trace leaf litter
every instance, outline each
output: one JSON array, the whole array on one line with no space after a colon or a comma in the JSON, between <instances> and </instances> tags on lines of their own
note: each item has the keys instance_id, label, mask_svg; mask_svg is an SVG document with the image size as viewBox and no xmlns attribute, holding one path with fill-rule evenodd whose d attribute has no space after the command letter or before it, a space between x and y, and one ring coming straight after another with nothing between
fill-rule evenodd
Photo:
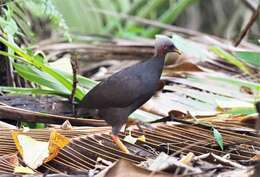
<instances>
[{"instance_id":1,"label":"leaf litter","mask_svg":"<svg viewBox=\"0 0 260 177\"><path fill-rule=\"evenodd\" d=\"M254 108L254 103L259 96L259 83L249 80L236 67L249 73L247 68L250 67L250 78L255 68L248 64L234 63L233 59L224 61L219 58L231 56L219 54L219 50L212 52L208 47L210 42L216 44L217 39L206 39L207 43L198 45L196 40L187 39L174 35L174 40L178 42L178 47L183 50L183 58L172 59L165 68L163 80L167 83L156 97L152 98L148 103L130 117L148 122L158 121L161 123L154 123L152 129L146 127L142 131L133 126L128 131L120 133L120 138L125 140L124 142L131 153L125 154L118 150L111 140L109 128L79 128L66 123L61 128L55 128L60 134L69 138L70 143L59 151L56 157L37 168L37 173L65 173L69 175L108 176L169 176L176 175L203 176L248 175L253 174L254 170L253 164L258 164L260 146L259 139L254 132L254 127L250 126L247 116L256 114L252 119L256 122L257 118L256 110ZM11 136L12 129L2 129L0 136L0 172L16 172L23 173L23 170L14 170L18 163L27 168L20 156L15 155L17 151ZM48 140L51 130L47 129L31 130L22 133L33 137L40 141ZM220 75L213 67L229 65L231 69L221 68L224 72ZM185 51L184 44L189 46L193 52L192 56L187 55L191 51ZM234 56L245 58L246 53L236 52ZM160 122L161 118L166 118L169 122ZM15 163L7 159L14 156ZM145 140L137 138L145 135ZM256 73L252 79L259 77ZM230 48L221 44L224 49ZM45 114L46 119L52 116ZM193 115L199 120L193 120ZM243 111L250 107L250 111ZM51 48L50 53L56 50ZM172 121L178 119L185 121ZM18 115L24 115L23 111ZM133 51L139 52L132 47ZM46 51L49 46L45 46ZM174 113L169 116L169 112ZM69 123L74 125L73 121ZM200 122L206 122L206 125Z\"/></svg>"}]
</instances>

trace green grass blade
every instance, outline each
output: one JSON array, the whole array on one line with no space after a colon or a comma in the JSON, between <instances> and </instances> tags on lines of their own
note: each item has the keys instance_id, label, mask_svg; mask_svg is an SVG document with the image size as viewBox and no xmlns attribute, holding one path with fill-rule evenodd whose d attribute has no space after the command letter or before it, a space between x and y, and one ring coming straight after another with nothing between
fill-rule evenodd
<instances>
[{"instance_id":1,"label":"green grass blade","mask_svg":"<svg viewBox=\"0 0 260 177\"><path fill-rule=\"evenodd\" d=\"M239 108L231 108L231 109L226 111L225 113L235 115L248 115L256 113L256 111L255 107L243 107Z\"/></svg>"},{"instance_id":2,"label":"green grass blade","mask_svg":"<svg viewBox=\"0 0 260 177\"><path fill-rule=\"evenodd\" d=\"M249 68L240 61L235 57L229 53L228 53L222 49L218 47L210 47L210 51L211 51L221 58L230 63L234 65L240 69L242 71L248 74L250 74L250 72Z\"/></svg>"},{"instance_id":3,"label":"green grass blade","mask_svg":"<svg viewBox=\"0 0 260 177\"><path fill-rule=\"evenodd\" d=\"M0 92L7 92L12 94L23 95L56 95L64 97L68 97L69 95L65 93L57 92L59 91L45 89L37 88L22 88L18 87L14 88L15 87L0 86Z\"/></svg>"}]
</instances>

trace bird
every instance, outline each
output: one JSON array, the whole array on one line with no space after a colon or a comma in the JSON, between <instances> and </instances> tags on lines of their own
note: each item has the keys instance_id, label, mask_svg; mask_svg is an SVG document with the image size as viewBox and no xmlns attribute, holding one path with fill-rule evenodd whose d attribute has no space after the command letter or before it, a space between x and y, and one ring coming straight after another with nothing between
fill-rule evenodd
<instances>
[{"instance_id":1,"label":"bird","mask_svg":"<svg viewBox=\"0 0 260 177\"><path fill-rule=\"evenodd\" d=\"M179 54L180 52L175 46L170 38L166 36L162 35L155 35L154 55L148 59L119 71L102 81L89 91L79 103L77 111L79 115L85 114L87 112L99 117L107 122L112 128L112 139L115 144L125 153L129 153L128 149L124 145L120 140L118 136L119 132L125 123L126 125L129 115L141 106L151 98L155 93L158 87L164 64L165 59L167 54L171 52L177 53Z\"/></svg>"}]
</instances>

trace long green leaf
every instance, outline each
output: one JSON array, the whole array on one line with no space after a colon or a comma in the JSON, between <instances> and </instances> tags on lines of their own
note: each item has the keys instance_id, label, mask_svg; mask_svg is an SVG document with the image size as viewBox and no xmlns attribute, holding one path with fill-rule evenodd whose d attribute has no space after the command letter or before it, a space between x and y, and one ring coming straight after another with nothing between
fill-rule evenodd
<instances>
[{"instance_id":1,"label":"long green leaf","mask_svg":"<svg viewBox=\"0 0 260 177\"><path fill-rule=\"evenodd\" d=\"M8 47L14 50L14 52L15 52L23 58L17 57L15 58L26 62L33 65L40 70L47 73L57 80L58 81L66 88L70 91L72 90L72 82L69 80L64 76L50 67L34 59L35 58L27 54L21 49L15 46L4 39L5 38L0 37L0 41ZM84 94L80 88L76 88L75 97L79 100L81 100L84 96ZM2 50L2 54L4 54L3 52Z\"/></svg>"},{"instance_id":2,"label":"long green leaf","mask_svg":"<svg viewBox=\"0 0 260 177\"><path fill-rule=\"evenodd\" d=\"M247 115L256 113L256 111L255 107L243 107L239 108L233 108L229 110L228 110L224 113L235 115Z\"/></svg>"},{"instance_id":3,"label":"long green leaf","mask_svg":"<svg viewBox=\"0 0 260 177\"><path fill-rule=\"evenodd\" d=\"M14 63L15 71L16 69L17 73L25 79L29 81L33 82L42 86L45 86L56 91L68 94L70 93L65 87L56 80L49 75L41 71L36 68L33 68L33 66L29 65L22 64L18 63Z\"/></svg>"},{"instance_id":4,"label":"long green leaf","mask_svg":"<svg viewBox=\"0 0 260 177\"><path fill-rule=\"evenodd\" d=\"M69 96L69 94L58 92L54 90L43 89L39 88L22 88L18 87L14 88L15 87L0 86L0 92L6 92L19 95L19 94L24 95L53 95L65 97Z\"/></svg>"},{"instance_id":5,"label":"long green leaf","mask_svg":"<svg viewBox=\"0 0 260 177\"><path fill-rule=\"evenodd\" d=\"M209 49L221 58L230 63L234 65L240 69L242 71L248 74L250 74L250 72L249 68L240 61L235 57L232 54L228 53L222 49L218 47L210 47Z\"/></svg>"},{"instance_id":6,"label":"long green leaf","mask_svg":"<svg viewBox=\"0 0 260 177\"><path fill-rule=\"evenodd\" d=\"M257 67L260 67L260 52L243 51L242 51L237 51L236 53L235 51L235 56L240 59L244 61L245 62Z\"/></svg>"},{"instance_id":7,"label":"long green leaf","mask_svg":"<svg viewBox=\"0 0 260 177\"><path fill-rule=\"evenodd\" d=\"M85 88L89 89L89 90L99 83L99 82L85 77L80 75L77 75L77 79L79 83L79 85L81 85ZM70 80L72 81L73 79L73 75L69 73L59 70L57 70L65 76Z\"/></svg>"}]
</instances>

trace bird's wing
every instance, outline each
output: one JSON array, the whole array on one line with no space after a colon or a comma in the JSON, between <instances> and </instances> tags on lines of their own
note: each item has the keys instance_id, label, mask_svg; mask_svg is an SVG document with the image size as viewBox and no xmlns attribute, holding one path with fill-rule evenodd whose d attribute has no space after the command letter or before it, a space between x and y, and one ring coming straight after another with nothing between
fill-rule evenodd
<instances>
[{"instance_id":1,"label":"bird's wing","mask_svg":"<svg viewBox=\"0 0 260 177\"><path fill-rule=\"evenodd\" d=\"M142 83L142 79L140 75L136 74L129 74L124 72L120 72L114 75L113 75L99 84L87 93L87 94L83 99L80 104L80 107L92 108L101 109L99 108L118 107L125 107L130 105L136 101L138 99L145 93L145 89Z\"/></svg>"}]
</instances>

